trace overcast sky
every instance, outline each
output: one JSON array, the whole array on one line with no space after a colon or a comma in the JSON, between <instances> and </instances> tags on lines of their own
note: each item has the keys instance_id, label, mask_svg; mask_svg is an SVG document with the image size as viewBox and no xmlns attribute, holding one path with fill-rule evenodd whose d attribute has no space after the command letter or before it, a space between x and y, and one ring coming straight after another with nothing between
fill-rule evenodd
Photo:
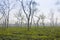
<instances>
[{"instance_id":1,"label":"overcast sky","mask_svg":"<svg viewBox=\"0 0 60 40\"><path fill-rule=\"evenodd\" d=\"M54 13L55 14L55 19L57 17L59 18L59 22L60 22L60 12L59 13L57 9L60 9L60 3L59 3L60 1L59 0L36 0L37 3L38 3L39 9L41 11L36 15L41 14L43 11L44 15L46 15L48 17L50 16L50 10L52 10ZM15 18L13 19L13 15L11 14L12 16L10 17L11 19L10 20L13 22L13 20L15 20ZM58 2L57 1L58 1ZM57 3L58 3L58 4Z\"/></svg>"},{"instance_id":2,"label":"overcast sky","mask_svg":"<svg viewBox=\"0 0 60 40\"><path fill-rule=\"evenodd\" d=\"M39 14L43 12L45 16L46 14L47 18L50 14L50 10L53 10L54 14L55 12L55 17L58 17L59 19L60 15L60 11L59 13L57 9L60 9L60 0L36 0L37 4L38 2L39 7L38 7L40 11L40 12L37 13ZM15 21L17 19L12 15L17 12L17 10L14 9L14 10L9 13L11 13L10 16L10 21L11 23ZM58 2L57 3L57 1L58 1ZM17 7L17 9L18 9L18 8ZM12 14L12 12L13 12L13 13ZM16 11L16 12L15 12L15 11Z\"/></svg>"}]
</instances>

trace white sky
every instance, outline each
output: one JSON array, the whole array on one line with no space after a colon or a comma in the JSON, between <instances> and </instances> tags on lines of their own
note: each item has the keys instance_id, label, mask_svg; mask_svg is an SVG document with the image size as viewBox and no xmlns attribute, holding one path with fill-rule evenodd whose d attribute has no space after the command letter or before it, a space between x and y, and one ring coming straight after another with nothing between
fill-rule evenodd
<instances>
[{"instance_id":1,"label":"white sky","mask_svg":"<svg viewBox=\"0 0 60 40\"><path fill-rule=\"evenodd\" d=\"M45 16L46 15L48 18L50 14L51 13L49 13L52 8L53 10L54 14L55 12L55 17L60 17L60 14L57 10L58 7L60 10L60 5L55 5L57 1L58 0L35 0L38 2L40 13L43 12ZM10 18L10 22L12 23L17 19L13 16L12 12L15 13L17 12L15 12L16 10L13 11L11 11ZM59 19L59 21L60 21L60 20Z\"/></svg>"},{"instance_id":2,"label":"white sky","mask_svg":"<svg viewBox=\"0 0 60 40\"><path fill-rule=\"evenodd\" d=\"M44 15L46 15L48 18L50 14L50 11L52 9L55 14L55 17L60 17L60 13L57 11L57 8L60 8L60 5L55 5L56 4L57 0L36 0L39 6L40 14L42 12L44 13ZM13 15L11 14L12 16L10 17L11 18L10 20L11 20L11 23L13 20L15 21L15 18L13 19ZM39 13L37 15L39 14ZM60 18L59 18L60 19ZM60 20L59 20L60 21Z\"/></svg>"}]
</instances>

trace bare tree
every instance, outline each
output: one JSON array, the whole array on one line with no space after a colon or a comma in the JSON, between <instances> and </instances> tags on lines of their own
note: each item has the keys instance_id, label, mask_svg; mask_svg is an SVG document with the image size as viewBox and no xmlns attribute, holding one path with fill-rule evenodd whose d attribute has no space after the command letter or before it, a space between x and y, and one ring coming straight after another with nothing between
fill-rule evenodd
<instances>
[{"instance_id":1,"label":"bare tree","mask_svg":"<svg viewBox=\"0 0 60 40\"><path fill-rule=\"evenodd\" d=\"M13 15L17 18L17 19L19 23L19 26L21 26L21 28L24 20L24 15L23 15L21 10L19 10L19 12Z\"/></svg>"},{"instance_id":2,"label":"bare tree","mask_svg":"<svg viewBox=\"0 0 60 40\"><path fill-rule=\"evenodd\" d=\"M44 25L45 27L45 23L44 23L46 16L42 13L40 17L41 17L43 27Z\"/></svg>"},{"instance_id":3,"label":"bare tree","mask_svg":"<svg viewBox=\"0 0 60 40\"><path fill-rule=\"evenodd\" d=\"M36 2L32 0L28 0L24 1L24 0L21 1L19 0L21 3L22 8L25 15L26 15L27 21L28 31L30 27L30 20L32 19L30 19L34 14L35 10L34 12L33 8L34 7L38 4ZM34 5L35 6L33 6L33 5Z\"/></svg>"},{"instance_id":4,"label":"bare tree","mask_svg":"<svg viewBox=\"0 0 60 40\"><path fill-rule=\"evenodd\" d=\"M54 14L52 10L49 12L51 12L51 16L50 21L51 22L50 25L53 26L54 26Z\"/></svg>"},{"instance_id":5,"label":"bare tree","mask_svg":"<svg viewBox=\"0 0 60 40\"><path fill-rule=\"evenodd\" d=\"M36 14L36 12L38 9L36 7L37 3L35 2L33 2L32 5L32 9L31 20L31 24L30 22L31 26L34 19L32 18L34 18L34 14Z\"/></svg>"},{"instance_id":6,"label":"bare tree","mask_svg":"<svg viewBox=\"0 0 60 40\"><path fill-rule=\"evenodd\" d=\"M55 24L57 27L58 23L58 18L56 16L55 20Z\"/></svg>"},{"instance_id":7,"label":"bare tree","mask_svg":"<svg viewBox=\"0 0 60 40\"><path fill-rule=\"evenodd\" d=\"M36 16L36 15L34 16L38 18L38 19L36 23L38 28L39 25L39 22L41 18L40 16L42 15Z\"/></svg>"},{"instance_id":8,"label":"bare tree","mask_svg":"<svg viewBox=\"0 0 60 40\"><path fill-rule=\"evenodd\" d=\"M33 25L36 26L36 23L34 17L33 19L32 22L33 20Z\"/></svg>"},{"instance_id":9,"label":"bare tree","mask_svg":"<svg viewBox=\"0 0 60 40\"><path fill-rule=\"evenodd\" d=\"M4 7L4 5L0 3L0 12L2 16L1 15L0 20L4 18L4 20L2 20L5 27L6 27L6 15L5 10L6 12L6 7Z\"/></svg>"},{"instance_id":10,"label":"bare tree","mask_svg":"<svg viewBox=\"0 0 60 40\"><path fill-rule=\"evenodd\" d=\"M6 26L8 28L8 24L9 24L9 15L10 15L10 11L14 8L15 4L13 4L13 6L11 7L12 3L10 2L10 0L2 0L2 3L1 4L4 9L5 12L5 17L7 18L5 20L6 21ZM3 3L3 4L2 4Z\"/></svg>"}]
</instances>

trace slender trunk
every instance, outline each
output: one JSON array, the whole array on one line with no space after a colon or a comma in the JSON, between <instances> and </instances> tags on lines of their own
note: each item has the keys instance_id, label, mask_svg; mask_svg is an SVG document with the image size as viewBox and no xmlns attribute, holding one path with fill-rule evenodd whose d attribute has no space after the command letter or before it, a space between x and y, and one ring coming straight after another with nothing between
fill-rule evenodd
<instances>
[{"instance_id":1,"label":"slender trunk","mask_svg":"<svg viewBox=\"0 0 60 40\"><path fill-rule=\"evenodd\" d=\"M22 26L22 19L21 21L21 28Z\"/></svg>"},{"instance_id":2,"label":"slender trunk","mask_svg":"<svg viewBox=\"0 0 60 40\"><path fill-rule=\"evenodd\" d=\"M5 19L5 28L6 26L6 17Z\"/></svg>"},{"instance_id":3,"label":"slender trunk","mask_svg":"<svg viewBox=\"0 0 60 40\"><path fill-rule=\"evenodd\" d=\"M56 25L57 27L57 24L58 18L56 18L55 26Z\"/></svg>"},{"instance_id":4,"label":"slender trunk","mask_svg":"<svg viewBox=\"0 0 60 40\"><path fill-rule=\"evenodd\" d=\"M8 17L7 15L7 21L6 26L8 29Z\"/></svg>"},{"instance_id":5,"label":"slender trunk","mask_svg":"<svg viewBox=\"0 0 60 40\"><path fill-rule=\"evenodd\" d=\"M37 26L38 28L39 24L40 17L37 21Z\"/></svg>"},{"instance_id":6,"label":"slender trunk","mask_svg":"<svg viewBox=\"0 0 60 40\"><path fill-rule=\"evenodd\" d=\"M44 26L44 19L42 19L42 26Z\"/></svg>"},{"instance_id":7,"label":"slender trunk","mask_svg":"<svg viewBox=\"0 0 60 40\"><path fill-rule=\"evenodd\" d=\"M7 21L7 29L9 25L9 12L8 10Z\"/></svg>"},{"instance_id":8,"label":"slender trunk","mask_svg":"<svg viewBox=\"0 0 60 40\"><path fill-rule=\"evenodd\" d=\"M30 29L32 26L32 21L33 17L31 18Z\"/></svg>"},{"instance_id":9,"label":"slender trunk","mask_svg":"<svg viewBox=\"0 0 60 40\"><path fill-rule=\"evenodd\" d=\"M39 26L38 22L37 24L37 28Z\"/></svg>"},{"instance_id":10,"label":"slender trunk","mask_svg":"<svg viewBox=\"0 0 60 40\"><path fill-rule=\"evenodd\" d=\"M28 32L30 27L29 22L29 17L28 20L28 26L27 24L28 28Z\"/></svg>"},{"instance_id":11,"label":"slender trunk","mask_svg":"<svg viewBox=\"0 0 60 40\"><path fill-rule=\"evenodd\" d=\"M37 21L37 29L39 26L39 21Z\"/></svg>"}]
</instances>

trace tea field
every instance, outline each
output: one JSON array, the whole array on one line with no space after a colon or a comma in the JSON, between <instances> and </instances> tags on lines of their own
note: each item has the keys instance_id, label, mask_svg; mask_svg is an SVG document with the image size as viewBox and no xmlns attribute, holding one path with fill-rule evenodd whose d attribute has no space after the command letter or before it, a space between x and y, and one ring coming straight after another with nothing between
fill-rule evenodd
<instances>
[{"instance_id":1,"label":"tea field","mask_svg":"<svg viewBox=\"0 0 60 40\"><path fill-rule=\"evenodd\" d=\"M20 27L10 27L8 28L0 27L0 40L60 40L60 27L40 27L38 28L32 27L28 32L27 28L23 27L22 28Z\"/></svg>"}]
</instances>

